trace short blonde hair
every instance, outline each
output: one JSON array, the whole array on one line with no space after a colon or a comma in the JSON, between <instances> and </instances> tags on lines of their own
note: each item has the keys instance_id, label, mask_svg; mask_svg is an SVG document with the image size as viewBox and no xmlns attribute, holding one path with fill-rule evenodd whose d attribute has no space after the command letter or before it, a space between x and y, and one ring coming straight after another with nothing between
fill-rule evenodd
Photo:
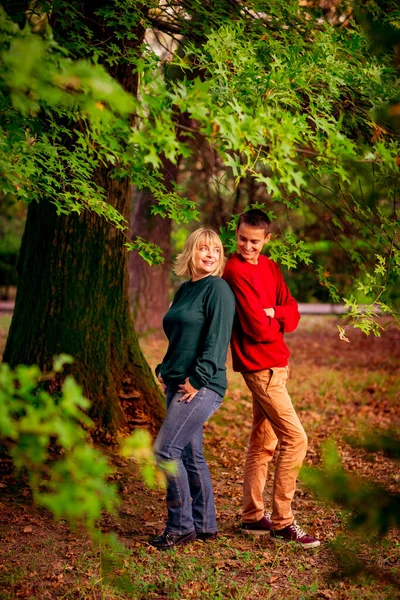
<instances>
[{"instance_id":1,"label":"short blonde hair","mask_svg":"<svg viewBox=\"0 0 400 600\"><path fill-rule=\"evenodd\" d=\"M196 251L203 244L215 247L219 247L220 251L220 259L215 270L209 275L216 276L220 276L223 272L225 264L224 252L222 243L217 233L212 230L203 228L199 228L190 234L188 238L186 239L183 250L177 257L174 264L173 269L176 275L181 276L186 275L193 276L195 273L193 263L194 255Z\"/></svg>"}]
</instances>

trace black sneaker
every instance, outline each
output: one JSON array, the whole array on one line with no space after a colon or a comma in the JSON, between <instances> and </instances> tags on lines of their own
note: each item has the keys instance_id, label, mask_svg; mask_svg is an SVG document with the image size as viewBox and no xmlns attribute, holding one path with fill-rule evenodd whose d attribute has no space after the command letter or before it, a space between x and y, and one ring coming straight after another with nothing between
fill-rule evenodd
<instances>
[{"instance_id":1,"label":"black sneaker","mask_svg":"<svg viewBox=\"0 0 400 600\"><path fill-rule=\"evenodd\" d=\"M198 540L205 541L213 540L217 538L218 537L218 533L216 532L201 532L197 531L196 533L197 537Z\"/></svg>"},{"instance_id":2,"label":"black sneaker","mask_svg":"<svg viewBox=\"0 0 400 600\"><path fill-rule=\"evenodd\" d=\"M296 522L294 522L286 527L280 530L271 531L271 537L276 543L294 542L300 545L304 548L314 548L319 546L321 544L319 540L309 535L299 527Z\"/></svg>"},{"instance_id":3,"label":"black sneaker","mask_svg":"<svg viewBox=\"0 0 400 600\"><path fill-rule=\"evenodd\" d=\"M164 550L172 548L176 546L188 543L196 539L196 533L197 532L193 531L187 534L179 535L175 535L170 533L165 530L162 534L156 537L150 542L152 546L156 547L157 549Z\"/></svg>"},{"instance_id":4,"label":"black sneaker","mask_svg":"<svg viewBox=\"0 0 400 600\"><path fill-rule=\"evenodd\" d=\"M255 522L242 522L241 527L246 533L251 533L257 535L263 535L269 533L271 529L271 513L266 513L261 519Z\"/></svg>"}]
</instances>

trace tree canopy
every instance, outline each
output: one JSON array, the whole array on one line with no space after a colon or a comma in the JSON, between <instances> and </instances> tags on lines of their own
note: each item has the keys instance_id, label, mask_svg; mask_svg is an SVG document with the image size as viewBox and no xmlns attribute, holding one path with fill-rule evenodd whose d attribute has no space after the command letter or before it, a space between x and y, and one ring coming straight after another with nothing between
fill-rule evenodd
<instances>
[{"instance_id":1,"label":"tree canopy","mask_svg":"<svg viewBox=\"0 0 400 600\"><path fill-rule=\"evenodd\" d=\"M98 165L108 165L113 179L129 178L134 185L149 188L154 196L153 213L182 222L200 218L198 207L178 190L166 189L161 176L162 156L173 162L190 154L192 137L200 132L218 154L227 173L238 184L248 175L264 185L272 202L283 204L285 210L317 215L326 227L327 237L341 248L343 259L352 263L352 281L346 302L358 326L367 331L379 329L357 303L355 293L389 313L397 312L394 290L399 279L398 202L399 143L398 138L398 66L394 57L398 41L399 11L388 2L383 9L371 1L357 19L344 7L341 27L326 21L317 5L299 6L298 1L241 3L220 1L201 5L195 2L165 3L148 7L134 1L100 2L89 19L85 4L57 0L50 5L31 3L31 13L1 8L1 41L2 141L0 152L2 194L33 202L45 196L55 204L59 213L94 211L126 234L126 247L136 250L147 260L156 264L163 260L159 248L140 237L130 241L125 218L107 202L103 190L92 178ZM272 247L272 256L293 269L299 262L312 263L312 251L290 226L286 236L280 236ZM335 300L344 297L336 276L321 265L316 265L316 274ZM113 78L113 69L122 63L139 77L137 95ZM157 52L148 32L169 47L163 57ZM114 34L102 40L93 33L105 24ZM190 117L190 127L176 121L178 113ZM369 38L369 31L380 21L376 38Z\"/></svg>"}]
</instances>

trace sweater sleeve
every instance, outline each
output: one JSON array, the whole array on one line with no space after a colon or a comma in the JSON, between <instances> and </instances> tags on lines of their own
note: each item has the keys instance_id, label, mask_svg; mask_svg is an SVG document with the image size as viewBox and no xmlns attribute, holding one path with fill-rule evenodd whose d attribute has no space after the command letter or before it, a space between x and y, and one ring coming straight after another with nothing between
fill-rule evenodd
<instances>
[{"instance_id":1,"label":"sweater sleeve","mask_svg":"<svg viewBox=\"0 0 400 600\"><path fill-rule=\"evenodd\" d=\"M285 282L279 267L276 264L277 297L277 302L275 308L275 318L281 325L283 332L291 332L296 329L300 320L300 316L296 300L292 296Z\"/></svg>"},{"instance_id":2,"label":"sweater sleeve","mask_svg":"<svg viewBox=\"0 0 400 600\"><path fill-rule=\"evenodd\" d=\"M224 278L229 284L236 298L236 306L237 316L245 335L256 343L271 342L277 339L280 334L280 324L276 318L272 318L267 316L254 286L245 275L234 270L225 271Z\"/></svg>"},{"instance_id":3,"label":"sweater sleeve","mask_svg":"<svg viewBox=\"0 0 400 600\"><path fill-rule=\"evenodd\" d=\"M211 290L205 304L206 323L205 336L200 355L198 356L193 374L189 378L190 383L194 388L199 389L206 386L216 374L218 370L225 366L228 347L231 335L235 310L235 299L229 287L225 281L219 279L214 282Z\"/></svg>"}]
</instances>

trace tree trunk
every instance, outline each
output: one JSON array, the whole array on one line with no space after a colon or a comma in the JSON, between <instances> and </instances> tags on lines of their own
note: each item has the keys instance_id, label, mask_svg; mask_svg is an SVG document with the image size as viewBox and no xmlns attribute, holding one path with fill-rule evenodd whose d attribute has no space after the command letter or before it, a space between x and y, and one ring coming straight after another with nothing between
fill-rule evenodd
<instances>
[{"instance_id":1,"label":"tree trunk","mask_svg":"<svg viewBox=\"0 0 400 600\"><path fill-rule=\"evenodd\" d=\"M169 307L170 267L171 247L170 243L171 225L171 219L165 219L158 215L151 215L151 208L154 203L154 198L148 190L144 189L133 192L133 210L131 216L131 237L141 236L147 240L159 245L163 251L165 260L161 267L153 267L149 265L136 253L131 253L129 260L130 286L130 302L136 330L141 333L161 329L162 320ZM164 158L164 182L168 190L172 188L172 184L177 179L179 167Z\"/></svg>"},{"instance_id":2,"label":"tree trunk","mask_svg":"<svg viewBox=\"0 0 400 600\"><path fill-rule=\"evenodd\" d=\"M158 428L164 411L161 393L141 352L135 332L129 308L127 252L123 245L124 239L122 234L97 215L85 211L80 215L57 216L54 206L44 198L40 204L30 204L19 259L19 279L14 314L3 358L13 366L20 363L37 364L43 369L50 370L54 354L65 353L72 355L75 361L69 370L82 386L85 394L92 402L91 415L100 430L112 433L135 426L146 426L154 430ZM90 42L82 52L90 57L90 43L95 47L111 40L121 48L122 58L129 52L139 52L145 31L142 24L137 24L137 30L116 31L96 14L100 5L118 11L117 3L104 0L99 3L81 3L78 8L87 31L91 29ZM130 180L112 177L112 167L98 167L94 177L95 183L103 188L108 202L129 221L130 203ZM137 95L137 78L128 60L121 60L108 70L130 94ZM74 44L74 30L57 23L57 12L52 12L52 25L61 43Z\"/></svg>"},{"instance_id":3,"label":"tree trunk","mask_svg":"<svg viewBox=\"0 0 400 600\"><path fill-rule=\"evenodd\" d=\"M14 314L3 358L12 365L37 363L43 369L50 370L54 354L69 353L76 359L70 370L82 386L86 395L92 402L91 415L98 427L111 433L128 426L146 425L154 429L159 425L162 414L160 394L140 349L129 311L127 257L122 234L96 215L86 212L79 216L57 216L54 206L45 201L29 206L26 227L22 242L19 266L19 280ZM107 190L108 200L126 217L129 183L110 179L106 171L99 171L96 180Z\"/></svg>"}]
</instances>

